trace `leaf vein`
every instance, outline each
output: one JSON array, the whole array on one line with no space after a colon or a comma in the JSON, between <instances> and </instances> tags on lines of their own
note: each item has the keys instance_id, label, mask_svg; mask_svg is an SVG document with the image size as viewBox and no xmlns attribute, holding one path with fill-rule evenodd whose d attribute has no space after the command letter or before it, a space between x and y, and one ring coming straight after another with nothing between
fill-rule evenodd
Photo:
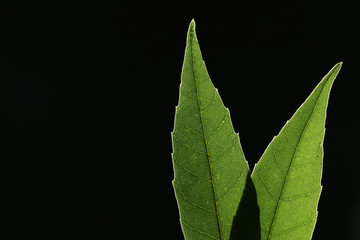
<instances>
[{"instance_id":1,"label":"leaf vein","mask_svg":"<svg viewBox=\"0 0 360 240\"><path fill-rule=\"evenodd\" d=\"M204 137L204 141L209 168L212 183L213 182L214 182L212 169L210 165L211 163L211 157L209 153L208 146L208 140L206 137L206 133L204 125L203 116L200 105L200 101L201 99L199 90L201 86L207 79L206 79L200 84L197 80L197 71L196 71L194 63L195 63L194 44L198 44L196 38L197 37L193 38L190 38L191 43L191 47L190 49L192 56L192 61L193 79L194 77L196 95L198 99L197 101L198 107L200 114L200 118L202 129L202 130ZM213 196L215 201L216 216L218 229L219 231L220 239L222 239L222 228L219 217L219 211L218 206L216 202L216 192L214 184L211 184ZM202 61L203 66L204 65L204 61ZM199 70L201 69L200 67Z\"/></svg>"},{"instance_id":2,"label":"leaf vein","mask_svg":"<svg viewBox=\"0 0 360 240\"><path fill-rule=\"evenodd\" d=\"M229 116L228 111L225 111L224 113L224 117L222 121L219 125L213 132L210 136L208 136L207 140L208 138L208 140L213 137L216 133L223 125L228 117Z\"/></svg>"},{"instance_id":3,"label":"leaf vein","mask_svg":"<svg viewBox=\"0 0 360 240\"><path fill-rule=\"evenodd\" d=\"M202 231L192 227L183 220L182 221L183 225L190 229L190 230L195 231L199 233L209 237L213 239L217 239L220 240L220 238L210 235Z\"/></svg>"},{"instance_id":4,"label":"leaf vein","mask_svg":"<svg viewBox=\"0 0 360 240\"><path fill-rule=\"evenodd\" d=\"M273 146L271 148L275 161L276 164L278 168L284 176L285 174L286 176L286 174L280 166L278 160L277 155L276 157L276 153Z\"/></svg>"},{"instance_id":5,"label":"leaf vein","mask_svg":"<svg viewBox=\"0 0 360 240\"><path fill-rule=\"evenodd\" d=\"M177 117L176 121L177 120L189 130L195 134L199 136L203 137L205 136L201 133L198 133L198 132L194 130L190 127L178 116Z\"/></svg>"},{"instance_id":6,"label":"leaf vein","mask_svg":"<svg viewBox=\"0 0 360 240\"><path fill-rule=\"evenodd\" d=\"M262 175L259 167L259 178L260 180L263 184L268 192L275 201L279 201L279 200L270 190L267 184L262 177Z\"/></svg>"},{"instance_id":7,"label":"leaf vein","mask_svg":"<svg viewBox=\"0 0 360 240\"><path fill-rule=\"evenodd\" d=\"M186 171L191 174L198 178L208 182L211 183L211 180L200 176L196 174L195 173L184 166L176 159L174 155L173 154L173 159L176 164L177 164Z\"/></svg>"},{"instance_id":8,"label":"leaf vein","mask_svg":"<svg viewBox=\"0 0 360 240\"><path fill-rule=\"evenodd\" d=\"M265 229L260 222L260 226L261 230L265 232L267 236L269 233L266 229L265 231Z\"/></svg>"},{"instance_id":9,"label":"leaf vein","mask_svg":"<svg viewBox=\"0 0 360 240\"><path fill-rule=\"evenodd\" d=\"M298 151L299 146L303 139L305 133L308 127L309 123L313 116L314 111L318 104L320 97L321 94L324 88L324 86L321 90L321 92L317 98L313 108L312 108L311 112L298 140L291 158L290 164L283 184L279 199L278 198L278 203L277 203L274 215L267 239L270 239L272 235L272 232L274 228L274 224L279 210L279 207L283 198L284 190L286 186L288 179L290 173L293 166L295 160L296 154ZM293 146L291 142L289 141L287 133L287 128L285 127L284 129L286 138L289 142L289 144ZM261 178L261 174L259 174L260 176L260 180Z\"/></svg>"},{"instance_id":10,"label":"leaf vein","mask_svg":"<svg viewBox=\"0 0 360 240\"><path fill-rule=\"evenodd\" d=\"M212 100L210 104L202 109L201 110L203 113L205 111L214 104L216 97L217 94L215 93L218 91L214 90L214 94Z\"/></svg>"},{"instance_id":11,"label":"leaf vein","mask_svg":"<svg viewBox=\"0 0 360 240\"><path fill-rule=\"evenodd\" d=\"M236 183L231 186L231 187L223 196L218 199L217 198L217 203L219 202L227 196L239 183L243 174L245 170L245 169L244 167L240 175L237 179Z\"/></svg>"},{"instance_id":12,"label":"leaf vein","mask_svg":"<svg viewBox=\"0 0 360 240\"><path fill-rule=\"evenodd\" d=\"M219 157L214 161L210 164L210 167L214 167L212 166L214 165L218 162L233 150L235 149L235 147L236 137L235 137L233 142L232 147L230 147L226 152L225 150L224 154Z\"/></svg>"},{"instance_id":13,"label":"leaf vein","mask_svg":"<svg viewBox=\"0 0 360 240\"><path fill-rule=\"evenodd\" d=\"M292 167L302 167L314 164L320 159L322 158L321 150L322 146L322 144L320 144L319 148L319 152L317 157L312 161L304 163L296 164L294 162L294 166Z\"/></svg>"},{"instance_id":14,"label":"leaf vein","mask_svg":"<svg viewBox=\"0 0 360 240\"><path fill-rule=\"evenodd\" d=\"M178 186L175 183L174 185L177 190L185 200L195 207L197 207L198 208L206 211L215 213L217 211L210 209L209 209L198 204L197 204L188 198L183 192L179 190Z\"/></svg>"},{"instance_id":15,"label":"leaf vein","mask_svg":"<svg viewBox=\"0 0 360 240\"><path fill-rule=\"evenodd\" d=\"M173 138L174 140L182 145L187 148L194 151L195 152L208 156L208 153L206 152L201 151L194 148L182 142L176 138L174 134L173 133Z\"/></svg>"},{"instance_id":16,"label":"leaf vein","mask_svg":"<svg viewBox=\"0 0 360 240\"><path fill-rule=\"evenodd\" d=\"M307 193L301 194L300 194L293 196L285 198L284 196L283 201L291 201L295 199L306 197L311 195L316 194L321 192L321 189L318 190L312 191L311 191Z\"/></svg>"},{"instance_id":17,"label":"leaf vein","mask_svg":"<svg viewBox=\"0 0 360 240\"><path fill-rule=\"evenodd\" d=\"M193 96L187 93L181 88L180 89L180 90L182 94L183 95L192 99L197 100L196 97Z\"/></svg>"},{"instance_id":18,"label":"leaf vein","mask_svg":"<svg viewBox=\"0 0 360 240\"><path fill-rule=\"evenodd\" d=\"M287 129L287 127L285 127L284 130L285 137L287 141L290 145L291 146L294 148L294 152L295 151L297 147L294 145L293 144L290 140L288 136Z\"/></svg>"},{"instance_id":19,"label":"leaf vein","mask_svg":"<svg viewBox=\"0 0 360 240\"><path fill-rule=\"evenodd\" d=\"M312 221L316 216L316 214L313 215L307 220L305 222L298 225L294 227L284 231L280 231L282 232L272 234L272 236L278 236L286 234L296 230L297 229L307 225L308 224L312 222Z\"/></svg>"}]
</instances>

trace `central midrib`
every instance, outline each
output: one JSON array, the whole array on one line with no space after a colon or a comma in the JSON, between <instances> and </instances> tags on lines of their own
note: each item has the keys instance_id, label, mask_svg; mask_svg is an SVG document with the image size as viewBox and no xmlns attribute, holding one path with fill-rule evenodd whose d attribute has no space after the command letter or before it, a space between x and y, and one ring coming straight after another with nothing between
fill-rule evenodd
<instances>
[{"instance_id":1,"label":"central midrib","mask_svg":"<svg viewBox=\"0 0 360 240\"><path fill-rule=\"evenodd\" d=\"M321 95L324 88L328 80L329 79L327 79L322 88L314 106L306 124L302 132L298 142L297 141L296 147L292 156L291 162L285 178L284 184L283 184L280 196L277 204L276 207L275 213L272 221L269 233L267 239L268 240L271 238L272 230L273 232L275 222L281 202L287 182L288 178L292 168L294 162L295 156L297 152L299 144L301 141L310 121L314 112L315 108L316 108Z\"/></svg>"},{"instance_id":2,"label":"central midrib","mask_svg":"<svg viewBox=\"0 0 360 240\"><path fill-rule=\"evenodd\" d=\"M216 193L214 185L214 179L212 171L210 157L209 153L207 140L205 131L204 126L202 112L200 104L200 99L198 86L197 81L196 72L194 63L195 61L193 47L194 49L194 44L197 44L194 34L196 33L192 32L190 39L192 63L194 82L195 80L195 86L197 101L198 109L199 107L200 116L202 131L204 139L204 142L206 150L206 154L208 161L209 168L211 180L211 185L214 198L216 213L217 223L219 231L220 239L223 239L221 230L221 226L220 222L219 215L218 207L216 197Z\"/></svg>"}]
</instances>

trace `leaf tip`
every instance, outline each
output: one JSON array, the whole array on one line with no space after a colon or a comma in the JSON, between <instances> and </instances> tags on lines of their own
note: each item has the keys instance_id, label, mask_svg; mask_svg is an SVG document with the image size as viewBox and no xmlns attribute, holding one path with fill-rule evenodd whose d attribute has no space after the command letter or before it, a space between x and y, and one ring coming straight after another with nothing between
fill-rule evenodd
<instances>
[{"instance_id":1,"label":"leaf tip","mask_svg":"<svg viewBox=\"0 0 360 240\"><path fill-rule=\"evenodd\" d=\"M196 23L195 25L195 21L196 20L192 19L189 26L189 33L191 33L195 32L195 27Z\"/></svg>"},{"instance_id":2,"label":"leaf tip","mask_svg":"<svg viewBox=\"0 0 360 240\"><path fill-rule=\"evenodd\" d=\"M339 72L342 67L343 61L341 61L337 63L331 70L331 73L332 71L335 75L335 78L337 76Z\"/></svg>"},{"instance_id":3,"label":"leaf tip","mask_svg":"<svg viewBox=\"0 0 360 240\"><path fill-rule=\"evenodd\" d=\"M195 21L196 20L192 19L189 26L187 36L187 40L189 44L189 40L191 43L195 38L196 40L195 25Z\"/></svg>"},{"instance_id":4,"label":"leaf tip","mask_svg":"<svg viewBox=\"0 0 360 240\"><path fill-rule=\"evenodd\" d=\"M335 66L339 68L340 69L342 67L343 63L343 61L339 61L341 62L338 62Z\"/></svg>"}]
</instances>

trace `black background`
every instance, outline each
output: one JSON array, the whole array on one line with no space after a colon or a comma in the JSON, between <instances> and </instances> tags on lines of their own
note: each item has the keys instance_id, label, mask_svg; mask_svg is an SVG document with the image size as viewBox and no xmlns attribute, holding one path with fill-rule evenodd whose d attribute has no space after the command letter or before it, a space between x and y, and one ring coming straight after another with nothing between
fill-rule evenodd
<instances>
[{"instance_id":1,"label":"black background","mask_svg":"<svg viewBox=\"0 0 360 240\"><path fill-rule=\"evenodd\" d=\"M0 5L0 141L0 173L1 181L0 214L2 232L46 239L58 236L76 236L87 237L99 235L104 239L129 237L131 238L182 239L177 207L171 183L173 176L170 133L172 129L188 25L191 19L195 17L198 38L209 73L225 104L230 110L235 131L240 133L241 142L251 169L260 157L266 146L334 64L344 60L343 67L334 85L330 98L326 128L324 170L322 182L324 186L319 205L319 216L313 239L360 239L360 214L358 138L359 134L359 78L357 73L360 65L360 4L356 1L336 1L319 4L292 1L282 4L269 1L266 5L260 2L231 4L211 2L199 7L190 2L155 4L136 2L131 5L123 1L69 1L27 2L9 1Z\"/></svg>"}]
</instances>

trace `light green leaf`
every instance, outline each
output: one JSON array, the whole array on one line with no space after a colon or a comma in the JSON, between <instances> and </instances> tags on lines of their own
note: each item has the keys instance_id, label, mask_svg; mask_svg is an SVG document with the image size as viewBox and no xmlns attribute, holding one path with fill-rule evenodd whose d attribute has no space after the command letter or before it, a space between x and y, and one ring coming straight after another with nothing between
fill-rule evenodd
<instances>
[{"instance_id":1,"label":"light green leaf","mask_svg":"<svg viewBox=\"0 0 360 240\"><path fill-rule=\"evenodd\" d=\"M303 104L286 124L280 132L278 136L273 139L253 171L252 178L256 191L260 213L261 239L287 240L291 239L302 240L306 240L311 239L317 217L317 207L322 187L321 185L323 150L323 138L324 140L326 111L330 90L334 80L340 69L342 63L338 63L331 70L322 80Z\"/></svg>"},{"instance_id":2,"label":"light green leaf","mask_svg":"<svg viewBox=\"0 0 360 240\"><path fill-rule=\"evenodd\" d=\"M248 175L249 169L241 148L238 135L234 132L230 118L229 110L225 108L217 90L213 85L207 72L200 50L195 32L195 22L191 21L187 37L187 43L181 79L179 102L176 110L174 130L172 134L173 150L174 179L173 183L179 208L181 225L186 239L229 239L233 222L243 193Z\"/></svg>"}]
</instances>

